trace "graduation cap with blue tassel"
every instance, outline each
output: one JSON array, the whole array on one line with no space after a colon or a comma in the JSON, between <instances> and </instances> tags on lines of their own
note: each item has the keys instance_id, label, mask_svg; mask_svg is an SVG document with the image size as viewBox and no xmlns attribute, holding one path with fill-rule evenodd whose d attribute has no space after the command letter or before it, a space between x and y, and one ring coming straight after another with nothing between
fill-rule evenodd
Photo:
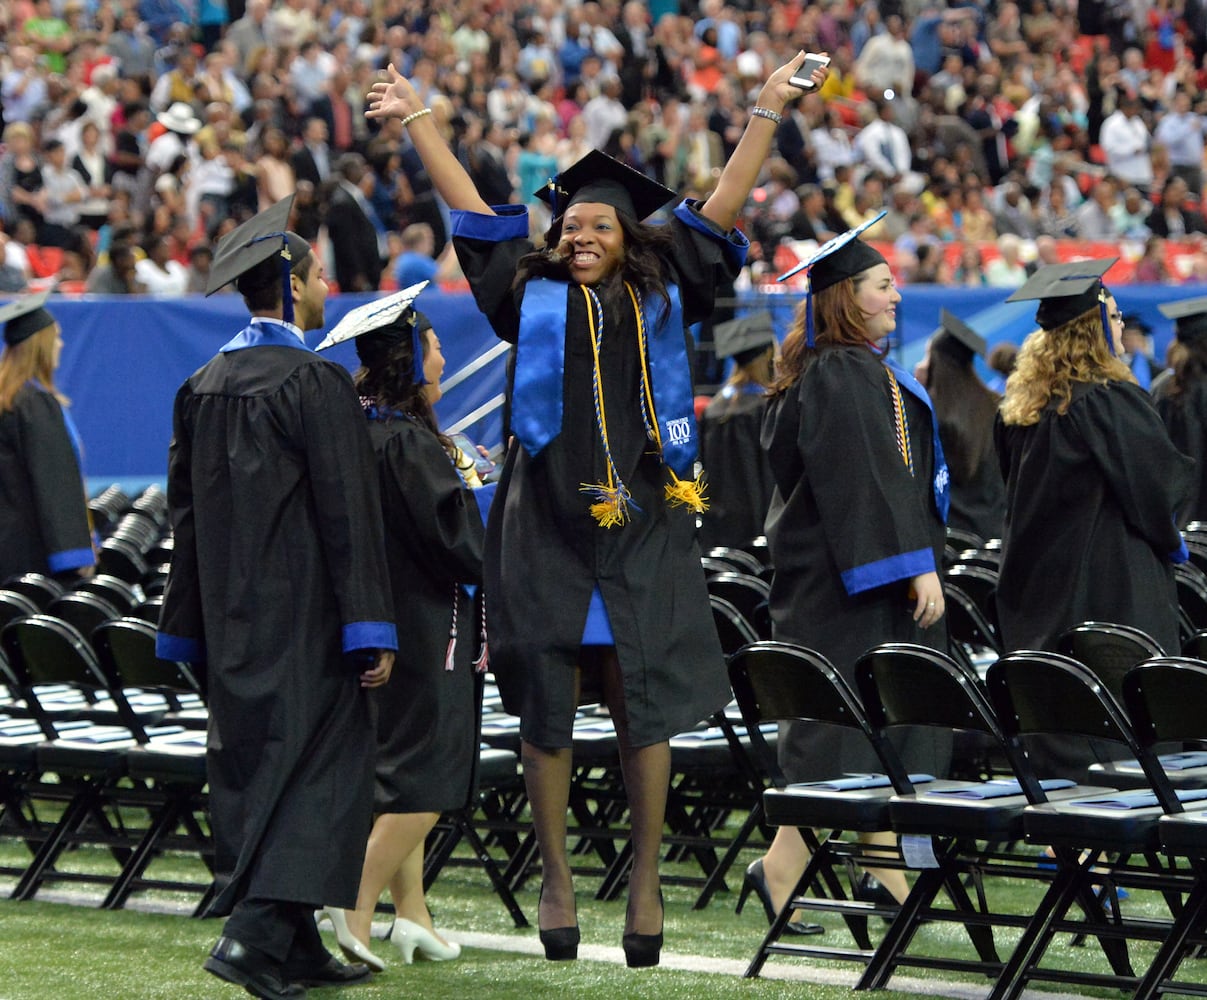
<instances>
[{"instance_id":1,"label":"graduation cap with blue tassel","mask_svg":"<svg viewBox=\"0 0 1207 1000\"><path fill-rule=\"evenodd\" d=\"M399 343L406 337L411 337L413 356L413 381L419 386L427 383L423 373L423 354L422 335L433 327L425 315L411 306L430 281L424 280L387 296L362 305L349 311L316 347L319 352L346 341L371 335L391 345ZM361 352L358 339L358 355Z\"/></svg>"},{"instance_id":2,"label":"graduation cap with blue tassel","mask_svg":"<svg viewBox=\"0 0 1207 1000\"><path fill-rule=\"evenodd\" d=\"M806 313L805 329L807 347L814 347L813 295L879 264L888 264L883 255L873 247L859 239L860 235L887 215L887 210L883 210L862 224L832 238L823 244L808 258L778 277L776 281L783 282L804 270L809 269L805 303Z\"/></svg>"},{"instance_id":3,"label":"graduation cap with blue tassel","mask_svg":"<svg viewBox=\"0 0 1207 1000\"><path fill-rule=\"evenodd\" d=\"M1042 267L1008 298L1006 302L1039 300L1035 321L1044 331L1053 331L1067 324L1097 306L1108 349L1113 356L1115 351L1107 309L1107 290L1100 279L1119 258L1076 261Z\"/></svg>"}]
</instances>

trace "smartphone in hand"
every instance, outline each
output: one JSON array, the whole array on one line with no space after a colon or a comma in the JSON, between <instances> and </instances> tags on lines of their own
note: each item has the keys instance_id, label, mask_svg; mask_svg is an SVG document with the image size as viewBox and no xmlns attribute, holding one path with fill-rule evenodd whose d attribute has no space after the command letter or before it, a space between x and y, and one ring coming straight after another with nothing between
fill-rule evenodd
<instances>
[{"instance_id":1,"label":"smartphone in hand","mask_svg":"<svg viewBox=\"0 0 1207 1000\"><path fill-rule=\"evenodd\" d=\"M803 64L791 78L789 82L794 86L804 90L813 90L815 85L811 77L815 70L826 67L830 64L830 56L813 53L807 53Z\"/></svg>"}]
</instances>

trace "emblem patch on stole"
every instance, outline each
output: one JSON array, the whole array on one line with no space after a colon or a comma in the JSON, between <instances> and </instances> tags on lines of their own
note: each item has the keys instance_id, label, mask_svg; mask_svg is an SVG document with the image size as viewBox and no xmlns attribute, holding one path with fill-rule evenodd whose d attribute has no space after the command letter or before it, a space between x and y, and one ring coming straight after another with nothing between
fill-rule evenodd
<instances>
[{"instance_id":1,"label":"emblem patch on stole","mask_svg":"<svg viewBox=\"0 0 1207 1000\"><path fill-rule=\"evenodd\" d=\"M668 420L666 424L668 443L675 446L687 444L692 439L691 418L686 417Z\"/></svg>"}]
</instances>

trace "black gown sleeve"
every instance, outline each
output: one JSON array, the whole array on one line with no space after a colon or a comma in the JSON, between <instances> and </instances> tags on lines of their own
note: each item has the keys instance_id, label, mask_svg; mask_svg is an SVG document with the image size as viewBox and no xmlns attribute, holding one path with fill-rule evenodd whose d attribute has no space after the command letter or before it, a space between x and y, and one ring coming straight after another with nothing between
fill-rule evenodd
<instances>
[{"instance_id":1,"label":"black gown sleeve","mask_svg":"<svg viewBox=\"0 0 1207 1000\"><path fill-rule=\"evenodd\" d=\"M1145 391L1128 382L1113 382L1088 392L1068 414L1116 499L1127 524L1165 558L1185 551L1175 521L1175 511L1191 490L1194 462L1177 450Z\"/></svg>"},{"instance_id":2,"label":"black gown sleeve","mask_svg":"<svg viewBox=\"0 0 1207 1000\"><path fill-rule=\"evenodd\" d=\"M333 363L323 362L302 367L293 386L298 394L295 404L302 415L308 479L315 511L315 520L343 625L343 647L345 652L363 649L397 649L397 636L393 618L375 459L362 409L348 372Z\"/></svg>"},{"instance_id":3,"label":"black gown sleeve","mask_svg":"<svg viewBox=\"0 0 1207 1000\"><path fill-rule=\"evenodd\" d=\"M472 490L461 480L437 438L424 428L409 425L391 437L383 450L381 466L386 499L386 516L402 518L406 526L406 538L413 558L428 579L445 583L481 584L485 529Z\"/></svg>"},{"instance_id":4,"label":"black gown sleeve","mask_svg":"<svg viewBox=\"0 0 1207 1000\"><path fill-rule=\"evenodd\" d=\"M800 379L800 417L797 446L811 486L830 552L849 595L936 570L933 543L935 516L928 508L929 479L915 479L898 448L885 366L847 350L825 351ZM913 428L910 435L915 447L929 449L930 429ZM920 454L915 457L916 476L925 477L928 465Z\"/></svg>"},{"instance_id":5,"label":"black gown sleeve","mask_svg":"<svg viewBox=\"0 0 1207 1000\"><path fill-rule=\"evenodd\" d=\"M61 407L57 399L50 392L34 391L22 395L15 411L19 419L19 432L28 461L27 467L34 510L45 547L48 567L55 574L95 564L82 474Z\"/></svg>"},{"instance_id":6,"label":"black gown sleeve","mask_svg":"<svg viewBox=\"0 0 1207 1000\"><path fill-rule=\"evenodd\" d=\"M157 632L157 653L162 659L202 664L206 659L193 499L192 468L192 429L189 425L188 414L193 395L188 382L178 392L174 403L173 434L168 457L167 497L172 519L173 545L170 570Z\"/></svg>"}]
</instances>

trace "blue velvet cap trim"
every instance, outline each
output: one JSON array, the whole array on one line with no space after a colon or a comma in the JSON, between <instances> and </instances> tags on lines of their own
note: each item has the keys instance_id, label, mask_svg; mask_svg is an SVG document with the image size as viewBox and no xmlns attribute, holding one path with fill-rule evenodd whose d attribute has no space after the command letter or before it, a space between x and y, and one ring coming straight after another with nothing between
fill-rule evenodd
<instances>
[{"instance_id":1,"label":"blue velvet cap trim","mask_svg":"<svg viewBox=\"0 0 1207 1000\"><path fill-rule=\"evenodd\" d=\"M726 255L735 266L739 268L745 263L750 244L748 238L739 230L735 228L726 233L711 220L699 213L699 202L691 200L684 200L673 211L673 215L689 227L723 241L724 248Z\"/></svg>"},{"instance_id":2,"label":"blue velvet cap trim","mask_svg":"<svg viewBox=\"0 0 1207 1000\"><path fill-rule=\"evenodd\" d=\"M48 554L47 560L50 570L55 573L95 564L95 554L91 548L80 548Z\"/></svg>"},{"instance_id":3,"label":"blue velvet cap trim","mask_svg":"<svg viewBox=\"0 0 1207 1000\"><path fill-rule=\"evenodd\" d=\"M156 637L156 656L160 659L176 662L200 663L206 660L203 642L199 640L171 635L159 632Z\"/></svg>"},{"instance_id":4,"label":"blue velvet cap trim","mask_svg":"<svg viewBox=\"0 0 1207 1000\"><path fill-rule=\"evenodd\" d=\"M853 595L870 589L913 577L936 570L933 550L924 548L892 556L853 568L842 573L841 578L848 595Z\"/></svg>"},{"instance_id":5,"label":"blue velvet cap trim","mask_svg":"<svg viewBox=\"0 0 1207 1000\"><path fill-rule=\"evenodd\" d=\"M491 206L497 214L489 215L461 210L454 210L450 212L452 236L491 242L499 242L519 238L527 238L529 234L528 213L527 207L523 205Z\"/></svg>"},{"instance_id":6,"label":"blue velvet cap trim","mask_svg":"<svg viewBox=\"0 0 1207 1000\"><path fill-rule=\"evenodd\" d=\"M396 627L392 622L369 622L355 622L344 625L342 632L344 653L362 649L380 649L397 650L398 646Z\"/></svg>"}]
</instances>

